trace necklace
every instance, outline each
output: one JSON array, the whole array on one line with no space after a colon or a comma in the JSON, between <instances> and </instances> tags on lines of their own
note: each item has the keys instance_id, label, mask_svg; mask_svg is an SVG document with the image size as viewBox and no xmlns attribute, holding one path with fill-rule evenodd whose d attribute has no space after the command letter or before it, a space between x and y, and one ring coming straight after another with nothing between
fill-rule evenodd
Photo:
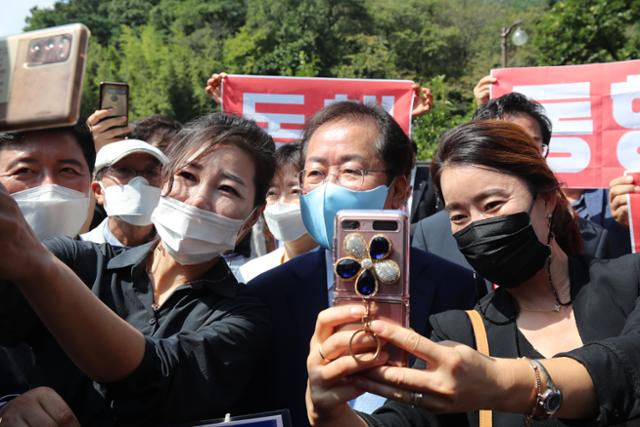
<instances>
[{"instance_id":1,"label":"necklace","mask_svg":"<svg viewBox=\"0 0 640 427\"><path fill-rule=\"evenodd\" d=\"M553 311L558 313L562 307L566 307L572 305L572 300L571 296L567 302L562 302L559 297L556 289L553 283L550 266L551 262L551 257L550 255L546 263L546 267L548 278L548 282L555 299L556 303L554 304Z\"/></svg>"},{"instance_id":2,"label":"necklace","mask_svg":"<svg viewBox=\"0 0 640 427\"><path fill-rule=\"evenodd\" d=\"M549 257L546 266L548 281L551 290L554 296L555 302L552 308L540 308L528 307L520 304L520 311L537 312L552 312L559 313L563 307L569 307L572 303L572 299L566 302L562 302L560 299L556 289L555 288L552 277L550 267L551 257Z\"/></svg>"}]
</instances>

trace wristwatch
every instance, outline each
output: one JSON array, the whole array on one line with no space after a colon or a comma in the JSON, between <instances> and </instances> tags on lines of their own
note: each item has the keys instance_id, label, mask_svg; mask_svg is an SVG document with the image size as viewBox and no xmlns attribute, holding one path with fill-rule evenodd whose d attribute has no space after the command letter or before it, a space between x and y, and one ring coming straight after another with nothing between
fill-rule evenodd
<instances>
[{"instance_id":1,"label":"wristwatch","mask_svg":"<svg viewBox=\"0 0 640 427\"><path fill-rule=\"evenodd\" d=\"M529 361L536 377L536 401L530 417L534 419L546 419L556 414L560 408L563 400L562 393L555 385L549 373L542 363L541 363L536 359L529 359ZM541 372L545 377L546 386L544 390L542 390L542 382L540 376Z\"/></svg>"}]
</instances>

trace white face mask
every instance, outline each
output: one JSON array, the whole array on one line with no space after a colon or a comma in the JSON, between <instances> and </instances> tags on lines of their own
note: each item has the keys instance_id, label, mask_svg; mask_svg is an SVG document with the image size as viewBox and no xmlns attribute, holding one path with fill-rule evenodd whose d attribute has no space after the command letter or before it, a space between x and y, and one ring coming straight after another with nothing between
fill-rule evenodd
<instances>
[{"instance_id":1,"label":"white face mask","mask_svg":"<svg viewBox=\"0 0 640 427\"><path fill-rule=\"evenodd\" d=\"M193 265L209 261L225 252L234 248L237 240L238 234L246 220L238 220L225 217L206 210L200 209L171 198L162 196L152 215L152 220L166 250L177 262L183 265Z\"/></svg>"},{"instance_id":2,"label":"white face mask","mask_svg":"<svg viewBox=\"0 0 640 427\"><path fill-rule=\"evenodd\" d=\"M264 217L269 229L276 239L284 242L296 240L307 232L303 222L299 204L276 202L278 203L267 205L264 211Z\"/></svg>"},{"instance_id":3,"label":"white face mask","mask_svg":"<svg viewBox=\"0 0 640 427\"><path fill-rule=\"evenodd\" d=\"M58 236L76 237L87 217L90 199L86 194L58 185L54 184L34 187L29 189L11 194L21 209L23 215L37 236L41 241Z\"/></svg>"},{"instance_id":4,"label":"white face mask","mask_svg":"<svg viewBox=\"0 0 640 427\"><path fill-rule=\"evenodd\" d=\"M151 215L153 211L158 204L161 192L160 188L150 185L144 177L136 176L125 185L113 185L105 188L100 182L105 198L104 207L108 216L113 217L117 217L127 223L140 226L145 226L151 224Z\"/></svg>"}]
</instances>

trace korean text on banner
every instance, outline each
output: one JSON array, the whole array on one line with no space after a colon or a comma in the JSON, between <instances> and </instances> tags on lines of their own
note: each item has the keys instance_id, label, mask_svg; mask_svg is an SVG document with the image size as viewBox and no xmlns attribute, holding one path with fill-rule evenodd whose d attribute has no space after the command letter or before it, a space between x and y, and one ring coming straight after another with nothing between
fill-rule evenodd
<instances>
[{"instance_id":1,"label":"korean text on banner","mask_svg":"<svg viewBox=\"0 0 640 427\"><path fill-rule=\"evenodd\" d=\"M634 193L629 193L627 196L628 216L629 220L629 227L631 239L631 248L633 253L637 253L640 252L640 194ZM633 176L633 181L634 185L640 185L640 172L632 172L628 171L624 174Z\"/></svg>"},{"instance_id":2,"label":"korean text on banner","mask_svg":"<svg viewBox=\"0 0 640 427\"><path fill-rule=\"evenodd\" d=\"M379 105L392 115L406 133L410 133L411 114L413 97L412 82L401 80L376 80L263 76L229 75L223 80L222 91L222 111L254 120L268 131L275 141L280 143L296 141L302 137L302 131L305 121L321 109L335 102L349 100Z\"/></svg>"},{"instance_id":3,"label":"korean text on banner","mask_svg":"<svg viewBox=\"0 0 640 427\"><path fill-rule=\"evenodd\" d=\"M640 60L619 62L568 66L494 69L491 73L498 81L492 88L492 99L511 92L518 92L541 103L553 125L553 133L547 160L561 182L570 188L607 188L611 179L623 175L625 170L640 170Z\"/></svg>"}]
</instances>

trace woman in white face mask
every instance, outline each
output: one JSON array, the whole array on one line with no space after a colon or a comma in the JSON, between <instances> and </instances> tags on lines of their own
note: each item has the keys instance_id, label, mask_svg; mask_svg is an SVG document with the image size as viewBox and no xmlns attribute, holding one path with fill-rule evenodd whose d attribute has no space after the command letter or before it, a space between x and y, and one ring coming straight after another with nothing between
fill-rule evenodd
<instances>
[{"instance_id":1,"label":"woman in white face mask","mask_svg":"<svg viewBox=\"0 0 640 427\"><path fill-rule=\"evenodd\" d=\"M318 245L307 232L301 216L299 198L301 191L298 180L301 162L301 153L299 144L295 143L280 146L276 151L276 173L268 190L266 200L267 204L263 214L267 225L274 238L282 243L280 247L269 253L246 263L240 267L240 272L244 281L247 282L259 275L286 262L290 259L314 249Z\"/></svg>"},{"instance_id":2,"label":"woman in white face mask","mask_svg":"<svg viewBox=\"0 0 640 427\"><path fill-rule=\"evenodd\" d=\"M59 238L42 247L28 226L14 201L4 191L0 191L0 280L0 345L22 341L36 343L36 376L62 396L84 426L109 419L118 424L137 425L171 424L221 416L239 408L269 338L269 324L265 307L245 293L244 286L238 284L220 255L245 235L262 212L266 192L275 169L273 140L253 122L216 113L191 122L182 130L168 155L169 162L163 173L163 194L151 218L160 239L126 251L105 245Z\"/></svg>"}]
</instances>

